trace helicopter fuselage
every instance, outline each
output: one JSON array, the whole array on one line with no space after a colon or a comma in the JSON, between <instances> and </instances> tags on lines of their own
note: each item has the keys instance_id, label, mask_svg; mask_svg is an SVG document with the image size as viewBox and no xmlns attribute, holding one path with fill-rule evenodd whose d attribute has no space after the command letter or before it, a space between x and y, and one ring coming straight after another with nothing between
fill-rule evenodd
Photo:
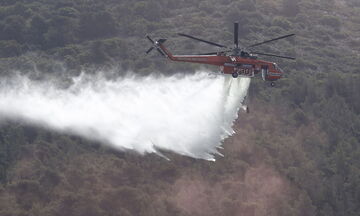
<instances>
[{"instance_id":1,"label":"helicopter fuselage","mask_svg":"<svg viewBox=\"0 0 360 216\"><path fill-rule=\"evenodd\" d=\"M224 74L230 74L235 78L239 76L242 77L253 77L257 74L261 73L263 80L268 81L275 81L281 78L283 74L283 70L278 67L276 63L256 59L258 57L253 55L244 56L246 57L241 56L225 55L220 52L216 55L173 55L165 48L163 44L159 44L159 47L165 56L169 59L173 61L206 64L210 65L219 66L220 72Z\"/></svg>"}]
</instances>

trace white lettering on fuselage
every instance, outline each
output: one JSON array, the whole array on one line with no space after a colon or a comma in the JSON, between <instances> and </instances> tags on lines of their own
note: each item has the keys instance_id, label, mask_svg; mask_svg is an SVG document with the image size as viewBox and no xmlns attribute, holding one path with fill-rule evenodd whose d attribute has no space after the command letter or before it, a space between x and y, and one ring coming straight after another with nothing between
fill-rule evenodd
<instances>
[{"instance_id":1,"label":"white lettering on fuselage","mask_svg":"<svg viewBox=\"0 0 360 216\"><path fill-rule=\"evenodd\" d=\"M241 68L235 68L235 70L239 75L252 76L254 75L254 70L251 68L245 68L239 67Z\"/></svg>"}]
</instances>

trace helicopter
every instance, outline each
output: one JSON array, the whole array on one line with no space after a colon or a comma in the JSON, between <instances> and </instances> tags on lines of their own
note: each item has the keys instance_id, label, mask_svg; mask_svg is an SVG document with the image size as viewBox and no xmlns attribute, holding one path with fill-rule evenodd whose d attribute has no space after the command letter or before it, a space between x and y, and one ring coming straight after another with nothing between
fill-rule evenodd
<instances>
[{"instance_id":1,"label":"helicopter","mask_svg":"<svg viewBox=\"0 0 360 216\"><path fill-rule=\"evenodd\" d=\"M193 55L174 55L165 48L164 43L167 39L160 39L155 41L148 35L145 36L153 45L145 52L148 54L155 49L163 56L173 61L205 64L219 66L221 74L231 74L233 78L242 77L249 77L251 78L258 74L261 74L263 81L270 81L270 86L275 87L275 81L279 79L283 76L284 72L276 63L258 59L258 55L263 56L267 56L293 60L295 60L295 57L284 56L253 51L251 49L260 45L283 39L294 36L296 34L290 34L282 36L250 45L244 48L239 47L239 25L236 21L234 24L234 47L230 47L220 44L182 33L178 33L179 36L185 37L211 45L223 48L224 50L216 52L205 53Z\"/></svg>"}]
</instances>

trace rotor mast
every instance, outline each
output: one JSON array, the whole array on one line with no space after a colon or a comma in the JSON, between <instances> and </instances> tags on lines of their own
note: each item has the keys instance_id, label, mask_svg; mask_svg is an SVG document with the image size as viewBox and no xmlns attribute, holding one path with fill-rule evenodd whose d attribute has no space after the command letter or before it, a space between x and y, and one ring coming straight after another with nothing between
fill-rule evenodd
<instances>
[{"instance_id":1,"label":"rotor mast","mask_svg":"<svg viewBox=\"0 0 360 216\"><path fill-rule=\"evenodd\" d=\"M239 25L236 21L234 24L234 42L233 55L236 56L240 56L241 54L241 48L240 50L238 41L239 33Z\"/></svg>"}]
</instances>

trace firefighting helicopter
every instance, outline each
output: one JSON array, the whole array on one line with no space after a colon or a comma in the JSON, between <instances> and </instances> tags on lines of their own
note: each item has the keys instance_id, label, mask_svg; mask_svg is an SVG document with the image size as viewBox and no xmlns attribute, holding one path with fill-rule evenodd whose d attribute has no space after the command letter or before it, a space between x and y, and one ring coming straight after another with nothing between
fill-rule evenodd
<instances>
[{"instance_id":1,"label":"firefighting helicopter","mask_svg":"<svg viewBox=\"0 0 360 216\"><path fill-rule=\"evenodd\" d=\"M225 49L221 51L191 55L174 55L165 48L164 43L167 39L160 39L155 41L148 35L145 36L153 45L146 51L146 54L150 53L154 48L163 56L173 61L196 63L214 65L220 67L220 72L224 74L231 74L233 78L242 77L253 77L257 74L261 73L263 81L270 81L271 87L275 86L274 82L282 77L284 73L282 69L274 62L264 61L257 58L258 55L264 56L268 56L287 59L295 60L295 57L284 56L252 51L250 49L261 45L296 35L294 34L290 34L282 36L250 45L244 48L239 47L238 32L239 27L238 23L234 23L234 47L230 47L182 33L178 33L179 36L185 37L208 44Z\"/></svg>"}]
</instances>

